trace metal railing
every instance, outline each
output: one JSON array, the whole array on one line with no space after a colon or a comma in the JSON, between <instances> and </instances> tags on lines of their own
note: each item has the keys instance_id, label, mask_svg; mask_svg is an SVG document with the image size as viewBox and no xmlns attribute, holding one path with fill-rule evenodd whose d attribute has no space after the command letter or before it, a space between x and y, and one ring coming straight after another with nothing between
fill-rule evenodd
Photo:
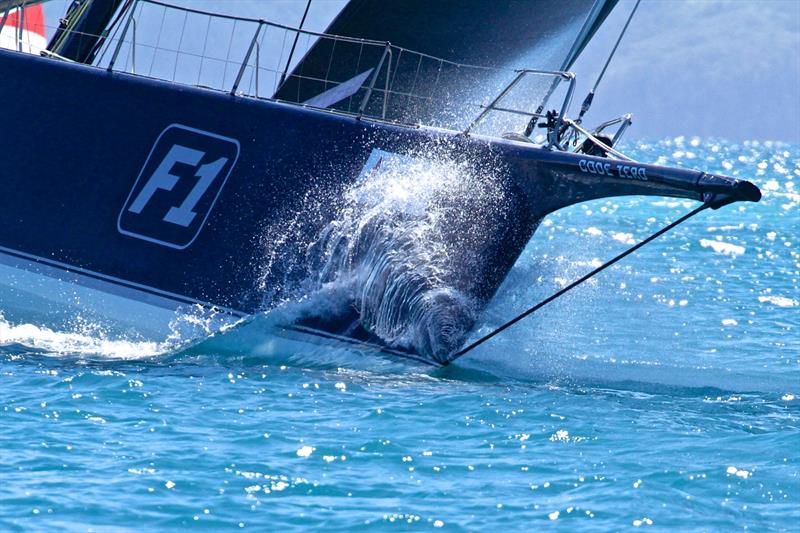
<instances>
[{"instance_id":1,"label":"metal railing","mask_svg":"<svg viewBox=\"0 0 800 533\"><path fill-rule=\"evenodd\" d=\"M349 71L343 61L358 57L351 65L355 75L370 72L347 98L363 92L360 105L354 107L350 101L345 111L363 113L375 88L378 77L382 74L386 82L383 93L389 93L388 86L392 47L386 42L329 35L291 27L264 20L243 18L174 6L155 0L135 0L119 34L112 36L101 55L98 65L113 70L133 73L172 81L225 90L234 94L284 100L296 103L306 103L302 97L316 92L320 93L346 82L352 78L338 78ZM333 50L338 48L340 59L332 56L325 71L305 74L290 71L311 48L328 42ZM181 31L165 38L165 26L179 27ZM137 69L135 58L136 50L146 67ZM299 41L300 45L296 54L287 54L288 44L292 43L292 52ZM113 49L106 64L103 60L113 42ZM296 97L292 98L288 86L296 89ZM202 44L198 45L197 34L202 35Z\"/></svg>"},{"instance_id":2,"label":"metal railing","mask_svg":"<svg viewBox=\"0 0 800 533\"><path fill-rule=\"evenodd\" d=\"M557 115L556 122L554 127L555 131L562 131L563 123L574 93L576 77L572 72L536 70L532 69L517 70L517 75L512 82L507 85L489 105L483 106L483 110L470 124L464 131L466 135L476 127L493 111L523 116L528 118L529 123L535 124L538 119L546 117L542 112L550 95L554 92L561 81L568 81L568 87L562 103L560 111ZM528 76L544 76L553 79L552 85L545 98L539 105L536 112L532 112L509 106L500 105L502 101L510 96L514 89ZM551 138L547 141L550 146L557 144L557 140Z\"/></svg>"},{"instance_id":3,"label":"metal railing","mask_svg":"<svg viewBox=\"0 0 800 533\"><path fill-rule=\"evenodd\" d=\"M558 119L558 129L562 128L575 87L575 77L572 73L530 69L516 70L461 64L396 46L388 42L325 34L258 19L240 17L172 5L158 0L134 0L107 36L102 37L93 65L108 70L219 90L230 94L275 100L337 113L410 125L423 125L492 136L523 131L526 125L543 117L542 110L563 81L568 82ZM560 144L549 139L548 146L561 148Z\"/></svg>"},{"instance_id":4,"label":"metal railing","mask_svg":"<svg viewBox=\"0 0 800 533\"><path fill-rule=\"evenodd\" d=\"M533 70L518 71L456 63L393 45L387 42L332 35L292 27L264 20L244 18L175 6L156 0L135 0L121 27L108 40L97 64L109 69L222 90L240 95L271 99L363 117L407 124L418 124L490 134L499 133L491 128L511 128L510 122L486 119L492 111L526 110L542 107L553 90L550 83L542 84L534 90L518 91L524 78L530 76L548 77L556 83L573 77L568 73ZM500 96L487 106L483 98L499 92ZM512 94L518 97L514 103L506 103Z\"/></svg>"}]
</instances>

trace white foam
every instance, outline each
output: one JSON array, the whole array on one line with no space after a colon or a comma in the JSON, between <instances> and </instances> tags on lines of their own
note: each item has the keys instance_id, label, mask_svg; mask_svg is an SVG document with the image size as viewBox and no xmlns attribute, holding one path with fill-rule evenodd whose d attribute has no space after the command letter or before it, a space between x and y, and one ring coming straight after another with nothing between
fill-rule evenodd
<instances>
[{"instance_id":1,"label":"white foam","mask_svg":"<svg viewBox=\"0 0 800 533\"><path fill-rule=\"evenodd\" d=\"M307 309L313 316L328 316L354 306L364 327L391 347L410 348L431 358L444 358L460 345L473 320L476 306L469 290L472 281L464 278L464 272L480 267L481 258L464 255L462 249L473 249L483 241L490 227L507 214L503 183L494 176L499 173L493 161L452 158L447 149L441 153L437 146L428 146L404 155L377 150L372 153L357 183L334 198L308 197L296 224L308 224L307 219L316 219L320 225L317 235L305 237L303 242L281 240L280 235L291 232L293 228L269 227L263 240L266 250L264 272L259 285L265 289L268 301L278 297L287 300L314 302L315 308ZM461 264L454 265L453 257L460 257ZM332 308L329 313L320 306Z\"/></svg>"},{"instance_id":2,"label":"white foam","mask_svg":"<svg viewBox=\"0 0 800 533\"><path fill-rule=\"evenodd\" d=\"M307 445L304 445L296 451L296 455L299 457L309 457L312 453L316 449L312 447Z\"/></svg>"},{"instance_id":3,"label":"white foam","mask_svg":"<svg viewBox=\"0 0 800 533\"><path fill-rule=\"evenodd\" d=\"M726 255L741 255L745 253L745 247L729 243L707 239L701 239L699 242L702 247L707 248L711 248L714 252Z\"/></svg>"},{"instance_id":4,"label":"white foam","mask_svg":"<svg viewBox=\"0 0 800 533\"><path fill-rule=\"evenodd\" d=\"M613 239L626 244L634 244L633 234L624 232L614 232L611 234Z\"/></svg>"},{"instance_id":5,"label":"white foam","mask_svg":"<svg viewBox=\"0 0 800 533\"><path fill-rule=\"evenodd\" d=\"M62 332L33 324L13 324L9 322L0 313L0 345L18 344L34 350L41 351L48 355L98 356L113 359L129 360L147 358L163 353L174 347L173 343L163 342L141 341L134 341L123 339L110 339L100 334L76 332Z\"/></svg>"},{"instance_id":6,"label":"white foam","mask_svg":"<svg viewBox=\"0 0 800 533\"><path fill-rule=\"evenodd\" d=\"M796 307L800 306L800 301L786 297L778 296L773 296L759 296L758 301L762 303L770 303L776 306L781 307L787 308L792 307Z\"/></svg>"}]
</instances>

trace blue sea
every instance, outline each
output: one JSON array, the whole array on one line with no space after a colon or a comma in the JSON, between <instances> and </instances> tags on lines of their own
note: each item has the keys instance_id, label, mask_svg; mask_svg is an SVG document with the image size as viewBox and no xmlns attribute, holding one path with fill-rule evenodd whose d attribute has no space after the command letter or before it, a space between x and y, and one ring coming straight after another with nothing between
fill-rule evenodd
<instances>
[{"instance_id":1,"label":"blue sea","mask_svg":"<svg viewBox=\"0 0 800 533\"><path fill-rule=\"evenodd\" d=\"M290 352L266 355L258 347L259 323L161 354L153 343L110 336L88 324L67 328L9 318L0 302L0 531L277 530L425 530L478 531L555 529L593 531L641 529L696 531L800 531L800 146L771 142L735 142L681 137L628 143L624 148L637 160L690 167L754 180L765 192L762 202L706 211L480 347L450 367L438 369L368 356L299 358ZM588 202L547 217L480 322L484 334L697 205L690 201L632 197Z\"/></svg>"}]
</instances>

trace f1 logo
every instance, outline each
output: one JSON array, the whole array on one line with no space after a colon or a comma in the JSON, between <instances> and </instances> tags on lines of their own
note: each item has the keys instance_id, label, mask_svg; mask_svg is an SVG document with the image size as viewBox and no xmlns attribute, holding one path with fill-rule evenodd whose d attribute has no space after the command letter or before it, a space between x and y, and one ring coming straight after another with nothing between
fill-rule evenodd
<instances>
[{"instance_id":1,"label":"f1 logo","mask_svg":"<svg viewBox=\"0 0 800 533\"><path fill-rule=\"evenodd\" d=\"M236 140L174 123L166 128L157 139L118 217L118 231L123 234L176 249L185 249L197 238L238 158L240 145Z\"/></svg>"}]
</instances>

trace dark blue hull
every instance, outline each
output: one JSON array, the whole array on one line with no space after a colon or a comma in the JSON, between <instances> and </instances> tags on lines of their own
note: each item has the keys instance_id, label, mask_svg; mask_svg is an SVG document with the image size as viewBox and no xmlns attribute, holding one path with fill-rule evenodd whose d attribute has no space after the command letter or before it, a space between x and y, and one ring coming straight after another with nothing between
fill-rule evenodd
<instances>
[{"instance_id":1,"label":"dark blue hull","mask_svg":"<svg viewBox=\"0 0 800 533\"><path fill-rule=\"evenodd\" d=\"M0 207L0 253L65 272L74 271L81 280L99 280L103 285L182 305L198 303L239 317L274 306L282 296L269 287L286 282L286 267L264 272L265 231L297 219L311 197L338 193L357 180L374 150L403 154L429 145L470 160L491 160L500 169L505 191L502 208L480 217L481 227L470 227L470 216L452 220L452 282L480 308L492 297L544 216L560 207L595 198L633 193L707 199L710 194L751 194L737 181L693 171L635 165L633 171L608 160L545 150L516 142L467 137L457 133L401 126L175 84L0 50L0 98L5 102ZM380 344L374 332L343 325L359 315L353 308L343 317L314 317L301 326ZM326 221L324 212L292 228L300 234L314 235ZM410 353L426 350L413 346L396 347ZM461 210L481 209L480 203Z\"/></svg>"}]
</instances>

